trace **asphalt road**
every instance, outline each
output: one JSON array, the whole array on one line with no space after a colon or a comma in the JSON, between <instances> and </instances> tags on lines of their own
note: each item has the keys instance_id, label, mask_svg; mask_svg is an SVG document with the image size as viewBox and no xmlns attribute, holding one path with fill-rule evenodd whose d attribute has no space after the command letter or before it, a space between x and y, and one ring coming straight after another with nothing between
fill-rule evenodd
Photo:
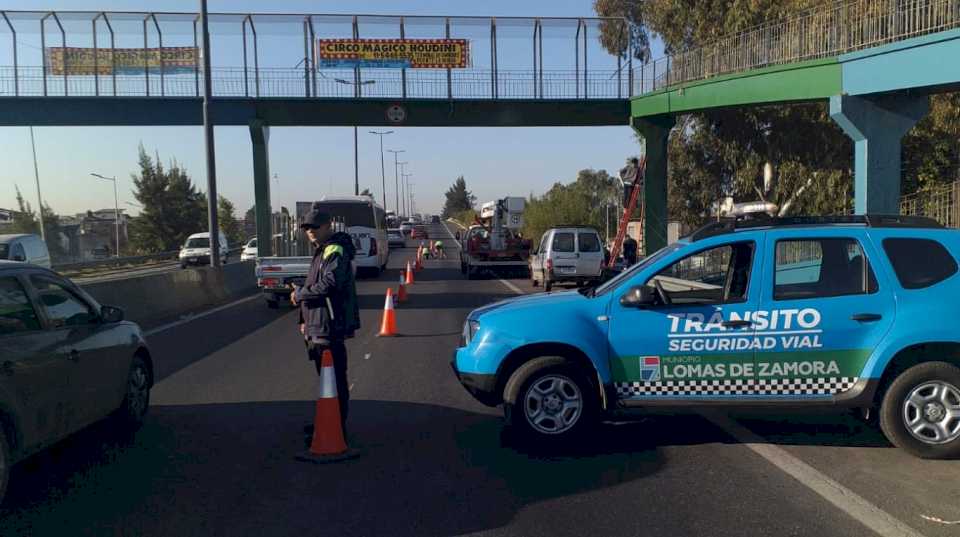
<instances>
[{"instance_id":1,"label":"asphalt road","mask_svg":"<svg viewBox=\"0 0 960 537\"><path fill-rule=\"evenodd\" d=\"M499 412L476 403L458 384L448 366L465 316L472 307L533 290L526 281L466 280L459 274L453 240L447 240L448 261L428 261L411 290L409 301L397 308L399 338L376 338L385 292L414 250L396 251L384 276L358 283L363 329L349 344L351 396L349 441L364 452L360 459L319 467L292 459L303 447L302 426L311 420L317 381L296 329L296 312L267 310L260 300L247 301L149 336L160 375L147 424L133 437L122 437L99 424L16 467L0 523L1 535L258 535L593 535L872 535L851 497L861 499L907 531L933 536L959 535L960 527L927 520L922 515L947 521L960 520L960 470L954 462L916 460L889 446L877 432L849 415L737 414L725 425L697 414L661 415L603 425L589 445L534 448L520 444L504 429ZM431 226L431 236L447 236L441 226Z\"/></svg>"}]
</instances>

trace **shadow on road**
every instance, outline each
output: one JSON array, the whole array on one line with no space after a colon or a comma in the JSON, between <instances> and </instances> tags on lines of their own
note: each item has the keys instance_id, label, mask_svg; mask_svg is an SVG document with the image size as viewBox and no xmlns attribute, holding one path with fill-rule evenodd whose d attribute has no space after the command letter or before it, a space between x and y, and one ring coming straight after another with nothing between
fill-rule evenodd
<instances>
[{"instance_id":1,"label":"shadow on road","mask_svg":"<svg viewBox=\"0 0 960 537\"><path fill-rule=\"evenodd\" d=\"M354 445L365 450L362 458L336 465L316 466L295 461L292 457L304 447L300 428L311 418L312 402L276 402L156 407L144 428L134 438L117 436L106 422L90 428L16 467L0 522L0 534L63 535L292 535L451 535L500 527L525 505L545 499L609 487L652 474L663 464L646 427L604 427L601 441L544 455L518 448L497 417L433 405L378 401L355 401L351 409L351 437Z\"/></svg>"},{"instance_id":2,"label":"shadow on road","mask_svg":"<svg viewBox=\"0 0 960 537\"><path fill-rule=\"evenodd\" d=\"M851 412L836 411L813 414L781 409L775 413L770 411L756 412L739 412L731 414L737 421L770 443L785 445L812 445L858 447L892 447L877 425L870 424Z\"/></svg>"}]
</instances>

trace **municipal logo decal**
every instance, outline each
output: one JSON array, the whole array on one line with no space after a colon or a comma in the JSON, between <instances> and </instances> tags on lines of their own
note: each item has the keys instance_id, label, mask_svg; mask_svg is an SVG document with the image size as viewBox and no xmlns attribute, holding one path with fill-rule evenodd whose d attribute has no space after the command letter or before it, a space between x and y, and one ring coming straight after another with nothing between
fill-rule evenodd
<instances>
[{"instance_id":1,"label":"municipal logo decal","mask_svg":"<svg viewBox=\"0 0 960 537\"><path fill-rule=\"evenodd\" d=\"M660 380L661 361L659 356L648 356L639 358L640 374L641 380L645 382L651 382Z\"/></svg>"}]
</instances>

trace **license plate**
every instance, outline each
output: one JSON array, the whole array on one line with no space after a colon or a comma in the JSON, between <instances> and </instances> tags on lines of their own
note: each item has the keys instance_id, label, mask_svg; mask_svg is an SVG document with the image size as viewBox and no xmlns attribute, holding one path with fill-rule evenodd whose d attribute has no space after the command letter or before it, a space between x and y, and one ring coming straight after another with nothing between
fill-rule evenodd
<instances>
[{"instance_id":1,"label":"license plate","mask_svg":"<svg viewBox=\"0 0 960 537\"><path fill-rule=\"evenodd\" d=\"M197 262L197 258L193 257L188 259L190 260L188 261L193 262Z\"/></svg>"},{"instance_id":2,"label":"license plate","mask_svg":"<svg viewBox=\"0 0 960 537\"><path fill-rule=\"evenodd\" d=\"M575 273L576 270L575 267L559 267L559 271L566 274Z\"/></svg>"}]
</instances>

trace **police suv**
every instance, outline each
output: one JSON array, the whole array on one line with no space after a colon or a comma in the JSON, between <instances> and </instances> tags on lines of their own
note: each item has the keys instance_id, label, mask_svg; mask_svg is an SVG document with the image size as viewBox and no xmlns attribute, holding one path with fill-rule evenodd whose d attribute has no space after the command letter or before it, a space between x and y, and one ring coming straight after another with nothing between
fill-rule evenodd
<instances>
[{"instance_id":1,"label":"police suv","mask_svg":"<svg viewBox=\"0 0 960 537\"><path fill-rule=\"evenodd\" d=\"M653 254L634 267L602 285L569 292L540 294L503 301L472 311L464 324L462 346L456 350L453 366L458 379L475 398L491 406L503 404L508 422L533 438L561 438L580 434L605 416L621 410L702 405L812 407L848 407L877 412L882 430L893 444L923 458L960 457L960 280L956 256L960 251L960 231L944 229L934 221L916 217L869 215L861 216L736 220L713 223Z\"/></svg>"}]
</instances>

